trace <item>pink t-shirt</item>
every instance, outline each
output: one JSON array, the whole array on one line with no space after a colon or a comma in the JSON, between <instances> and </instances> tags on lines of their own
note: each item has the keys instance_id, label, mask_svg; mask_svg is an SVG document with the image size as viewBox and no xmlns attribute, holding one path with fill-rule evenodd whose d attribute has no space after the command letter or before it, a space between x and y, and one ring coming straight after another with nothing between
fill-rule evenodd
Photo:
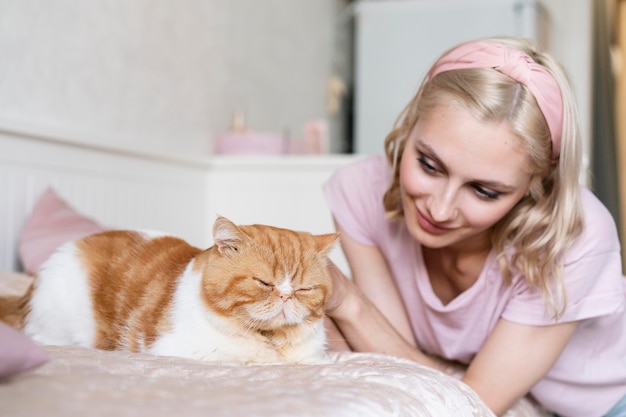
<instances>
[{"instance_id":1,"label":"pink t-shirt","mask_svg":"<svg viewBox=\"0 0 626 417\"><path fill-rule=\"evenodd\" d=\"M335 219L352 239L362 244L376 247L384 254L402 296L418 344L424 351L469 364L500 318L526 325L548 325L554 323L551 313L547 311L540 293L530 288L519 274L513 277L512 285L506 285L492 251L476 283L445 306L434 293L423 260L421 246L409 235L404 223L385 219L382 197L390 182L390 169L383 155L376 155L339 169L324 186L324 192ZM626 280L622 277L620 247L614 221L606 209L588 189L580 188L585 216L585 230L565 256L563 275L567 287L568 307L560 322L581 320L581 324L555 365L531 391L534 397L548 409L561 415L572 417L599 417L609 410L626 392Z\"/></svg>"}]
</instances>

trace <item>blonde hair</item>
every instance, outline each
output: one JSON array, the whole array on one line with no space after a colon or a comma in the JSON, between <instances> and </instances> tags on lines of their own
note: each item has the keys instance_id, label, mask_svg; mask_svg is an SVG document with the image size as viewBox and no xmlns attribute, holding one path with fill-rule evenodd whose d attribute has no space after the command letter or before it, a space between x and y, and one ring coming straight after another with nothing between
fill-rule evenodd
<instances>
[{"instance_id":1,"label":"blonde hair","mask_svg":"<svg viewBox=\"0 0 626 417\"><path fill-rule=\"evenodd\" d=\"M403 219L400 184L399 165L408 136L421 115L434 111L438 106L453 101L471 111L478 120L497 122L505 121L509 123L528 155L527 168L531 176L529 192L494 226L491 236L492 245L498 255L499 265L507 283L511 282L513 271L519 271L530 286L539 288L546 304L556 319L562 315L568 303L560 263L563 254L583 229L583 216L580 201L579 181L581 169L582 148L577 125L577 113L574 98L565 73L552 57L536 50L530 41L510 38L495 38L488 41L501 42L511 48L522 50L550 72L559 84L563 101L563 121L560 154L557 161L553 161L551 135L545 119L533 95L526 86L492 68L479 68L459 69L438 74L431 79L426 78L413 98L400 115L393 129L385 139L385 152L392 169L392 181L383 198L383 202L388 218Z\"/></svg>"}]
</instances>

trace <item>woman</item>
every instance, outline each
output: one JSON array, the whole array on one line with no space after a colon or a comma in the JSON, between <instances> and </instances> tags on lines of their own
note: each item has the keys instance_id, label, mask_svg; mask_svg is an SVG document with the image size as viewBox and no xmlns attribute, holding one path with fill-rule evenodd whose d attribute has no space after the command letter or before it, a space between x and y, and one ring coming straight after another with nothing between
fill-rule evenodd
<instances>
[{"instance_id":1,"label":"woman","mask_svg":"<svg viewBox=\"0 0 626 417\"><path fill-rule=\"evenodd\" d=\"M451 360L468 366L463 378L498 416L529 392L545 408L564 417L626 416L626 281L622 278L619 240L612 217L591 192L580 186L581 148L573 96L563 72L551 57L538 51L527 41L498 38L464 43L445 53L434 65L384 143L386 156L374 156L338 171L325 186L325 194L341 236L342 246L352 273L351 281L332 265L334 290L326 311L350 349L398 355L444 371Z\"/></svg>"}]
</instances>

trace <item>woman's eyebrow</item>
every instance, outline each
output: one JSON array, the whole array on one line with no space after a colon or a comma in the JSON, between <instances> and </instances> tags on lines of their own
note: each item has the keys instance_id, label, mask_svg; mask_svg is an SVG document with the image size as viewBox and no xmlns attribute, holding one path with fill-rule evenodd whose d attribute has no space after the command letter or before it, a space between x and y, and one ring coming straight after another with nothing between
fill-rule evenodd
<instances>
[{"instance_id":1,"label":"woman's eyebrow","mask_svg":"<svg viewBox=\"0 0 626 417\"><path fill-rule=\"evenodd\" d=\"M416 149L419 153L423 153L430 158L434 160L437 164L441 166L442 169L447 170L447 166L443 162L434 150L430 146L418 139L415 142Z\"/></svg>"}]
</instances>

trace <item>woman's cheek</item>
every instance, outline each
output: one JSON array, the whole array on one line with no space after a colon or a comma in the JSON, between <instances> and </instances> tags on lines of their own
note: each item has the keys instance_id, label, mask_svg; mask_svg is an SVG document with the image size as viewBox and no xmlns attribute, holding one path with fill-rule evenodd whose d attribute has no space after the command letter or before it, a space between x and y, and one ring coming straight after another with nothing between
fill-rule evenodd
<instances>
[{"instance_id":1,"label":"woman's cheek","mask_svg":"<svg viewBox=\"0 0 626 417\"><path fill-rule=\"evenodd\" d=\"M437 186L437 182L436 178L427 174L419 167L414 167L411 169L402 170L400 180L401 185L405 193L413 197L420 196L428 193L432 188Z\"/></svg>"}]
</instances>

